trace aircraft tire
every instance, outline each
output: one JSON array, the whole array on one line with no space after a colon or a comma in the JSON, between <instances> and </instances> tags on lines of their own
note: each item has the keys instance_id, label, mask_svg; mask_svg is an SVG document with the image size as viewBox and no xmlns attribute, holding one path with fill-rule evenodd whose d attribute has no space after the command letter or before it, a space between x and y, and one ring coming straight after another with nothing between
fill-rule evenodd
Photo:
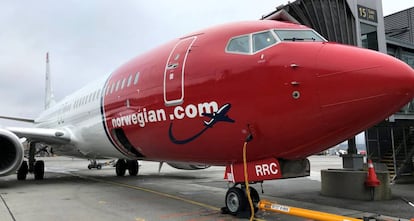
<instances>
[{"instance_id":1,"label":"aircraft tire","mask_svg":"<svg viewBox=\"0 0 414 221\"><path fill-rule=\"evenodd\" d=\"M27 161L23 161L22 164L17 172L17 180L26 180L26 179L28 172L28 166Z\"/></svg>"},{"instance_id":2,"label":"aircraft tire","mask_svg":"<svg viewBox=\"0 0 414 221\"><path fill-rule=\"evenodd\" d=\"M243 190L237 187L232 187L227 191L225 199L225 204L229 214L234 215L236 215L246 210L247 199L246 195Z\"/></svg>"},{"instance_id":3,"label":"aircraft tire","mask_svg":"<svg viewBox=\"0 0 414 221\"><path fill-rule=\"evenodd\" d=\"M137 160L129 160L127 161L128 171L130 176L135 176L137 175L139 171L139 167L138 162Z\"/></svg>"},{"instance_id":4,"label":"aircraft tire","mask_svg":"<svg viewBox=\"0 0 414 221\"><path fill-rule=\"evenodd\" d=\"M119 159L116 164L116 175L119 176L124 176L127 168L127 164L125 160L123 159Z\"/></svg>"},{"instance_id":5,"label":"aircraft tire","mask_svg":"<svg viewBox=\"0 0 414 221\"><path fill-rule=\"evenodd\" d=\"M36 161L34 165L34 176L35 180L43 180L44 176L44 161L40 160L38 161Z\"/></svg>"},{"instance_id":6,"label":"aircraft tire","mask_svg":"<svg viewBox=\"0 0 414 221\"><path fill-rule=\"evenodd\" d=\"M97 170L101 170L102 169L102 165L99 164L96 166Z\"/></svg>"}]
</instances>

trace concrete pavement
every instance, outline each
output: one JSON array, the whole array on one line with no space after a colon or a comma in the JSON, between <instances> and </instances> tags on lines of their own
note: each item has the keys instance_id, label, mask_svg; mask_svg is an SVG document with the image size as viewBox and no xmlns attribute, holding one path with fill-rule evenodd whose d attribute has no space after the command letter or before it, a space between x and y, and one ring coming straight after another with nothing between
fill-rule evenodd
<instances>
[{"instance_id":1,"label":"concrete pavement","mask_svg":"<svg viewBox=\"0 0 414 221\"><path fill-rule=\"evenodd\" d=\"M206 170L196 171L184 171L175 169L165 165L158 175L158 163L152 162L143 162L138 177L116 177L114 168L106 167L101 170L87 170L88 161L59 157L56 158L46 158L46 169L45 180L39 181L33 180L32 176L28 176L28 180L19 183L14 175L0 178L0 195L3 200L0 203L0 220L16 220L20 221L31 220L130 220L135 221L158 220L239 220L238 218L221 214L219 210L224 204L224 199L228 186L223 180L224 167L212 167ZM392 186L393 198L388 201L359 201L339 199L320 196L320 170L328 168L341 168L341 158L334 156L312 156L310 160L312 169L310 177L293 179L268 181L263 184L264 193L261 198L292 206L351 216L362 216L362 214L379 214L406 219L414 215L414 208L403 201L401 197L414 201L414 184L400 184ZM266 212L261 212L256 216L262 220L307 220L303 218L294 217ZM255 188L261 193L261 186L256 184Z\"/></svg>"}]
</instances>

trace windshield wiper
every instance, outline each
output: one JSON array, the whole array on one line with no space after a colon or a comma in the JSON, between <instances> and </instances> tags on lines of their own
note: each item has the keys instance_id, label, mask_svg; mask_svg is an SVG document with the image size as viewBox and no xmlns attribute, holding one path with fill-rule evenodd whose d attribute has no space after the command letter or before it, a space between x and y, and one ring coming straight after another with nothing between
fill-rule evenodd
<instances>
[{"instance_id":1,"label":"windshield wiper","mask_svg":"<svg viewBox=\"0 0 414 221\"><path fill-rule=\"evenodd\" d=\"M306 41L304 40L309 41L314 41L317 39L313 38L298 38L294 37L292 38L285 38L282 40L287 41Z\"/></svg>"}]
</instances>

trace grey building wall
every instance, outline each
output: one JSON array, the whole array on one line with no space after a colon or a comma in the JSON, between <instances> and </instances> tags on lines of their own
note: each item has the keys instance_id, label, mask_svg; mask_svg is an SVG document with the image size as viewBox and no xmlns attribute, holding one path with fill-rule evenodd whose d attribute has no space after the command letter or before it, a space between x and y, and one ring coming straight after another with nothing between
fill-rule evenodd
<instances>
[{"instance_id":1,"label":"grey building wall","mask_svg":"<svg viewBox=\"0 0 414 221\"><path fill-rule=\"evenodd\" d=\"M384 18L387 44L387 53L403 61L409 65L414 68L414 7L389 15ZM414 120L413 116L414 112L414 100L407 105L398 113L395 116L396 119L405 119Z\"/></svg>"},{"instance_id":2,"label":"grey building wall","mask_svg":"<svg viewBox=\"0 0 414 221\"><path fill-rule=\"evenodd\" d=\"M387 37L406 43L409 43L414 44L414 7L408 9L389 15L384 18L385 24L385 30Z\"/></svg>"}]
</instances>

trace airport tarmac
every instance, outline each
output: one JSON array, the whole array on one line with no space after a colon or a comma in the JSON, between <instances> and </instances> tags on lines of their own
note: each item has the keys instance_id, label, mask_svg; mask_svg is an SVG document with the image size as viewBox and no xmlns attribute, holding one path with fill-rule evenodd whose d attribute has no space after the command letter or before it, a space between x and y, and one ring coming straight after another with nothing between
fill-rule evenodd
<instances>
[{"instance_id":1,"label":"airport tarmac","mask_svg":"<svg viewBox=\"0 0 414 221\"><path fill-rule=\"evenodd\" d=\"M105 167L101 170L87 170L88 161L61 157L44 158L46 165L45 180L37 181L29 175L27 181L17 181L15 175L0 178L0 221L27 221L40 220L44 221L57 220L63 221L70 220L121 220L140 221L163 220L199 221L212 220L242 220L235 217L220 213L220 209L224 204L224 199L228 185L223 179L224 167L212 167L205 170L191 171L178 170L165 165L158 174L158 163L152 162L141 162L139 177L116 177L113 167ZM392 185L393 199L385 201L361 201L340 199L320 196L320 170L328 168L341 168L341 158L336 156L310 156L311 170L311 177L282 180L267 181L263 183L264 194L260 194L262 199L266 199L282 204L354 217L360 217L364 214L380 214L395 218L389 220L408 220L414 216L414 208L402 200L401 196L414 202L414 184L400 184ZM309 220L307 219L266 212L259 212L256 217L262 220ZM254 185L257 190L261 193L261 185Z\"/></svg>"}]
</instances>

